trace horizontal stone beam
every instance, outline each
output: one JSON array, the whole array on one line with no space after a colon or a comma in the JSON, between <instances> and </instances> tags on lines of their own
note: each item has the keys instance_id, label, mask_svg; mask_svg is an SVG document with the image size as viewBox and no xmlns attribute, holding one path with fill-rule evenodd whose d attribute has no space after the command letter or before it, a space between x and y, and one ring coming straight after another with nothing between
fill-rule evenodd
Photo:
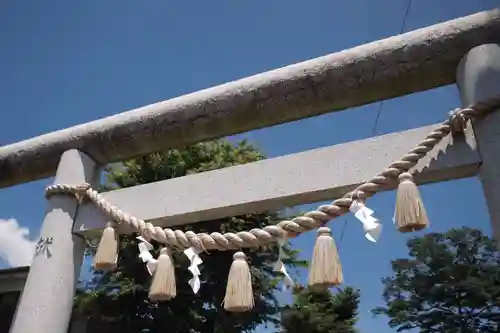
<instances>
[{"instance_id":1,"label":"horizontal stone beam","mask_svg":"<svg viewBox=\"0 0 500 333\"><path fill-rule=\"evenodd\" d=\"M427 126L419 128L352 142L222 169L103 193L105 199L127 213L161 226L170 226L187 224L250 212L260 212L304 203L308 203L337 198L386 168L390 163L404 155L427 135L435 126ZM428 183L472 176L476 174L480 159L476 149L474 138L471 134L465 139L453 141L450 136L446 138L416 166L417 174L415 178L418 183ZM107 217L92 204L88 203L79 208L75 224L74 231L92 237L92 231L101 230L107 222Z\"/></svg>"},{"instance_id":2,"label":"horizontal stone beam","mask_svg":"<svg viewBox=\"0 0 500 333\"><path fill-rule=\"evenodd\" d=\"M44 135L0 148L0 188L51 176L55 171L61 155L64 151L74 148L84 152L102 164L117 161L152 152L234 134L374 102L453 83L457 66L460 60L468 50L478 45L500 42L500 10L496 9L460 18L300 63L246 78L81 125Z\"/></svg>"}]
</instances>

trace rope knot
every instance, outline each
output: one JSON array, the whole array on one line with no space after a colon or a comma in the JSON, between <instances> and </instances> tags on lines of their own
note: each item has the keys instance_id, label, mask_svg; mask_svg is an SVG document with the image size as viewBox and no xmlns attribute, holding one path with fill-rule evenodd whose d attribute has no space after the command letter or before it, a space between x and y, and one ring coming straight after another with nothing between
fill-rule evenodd
<instances>
[{"instance_id":1,"label":"rope knot","mask_svg":"<svg viewBox=\"0 0 500 333\"><path fill-rule=\"evenodd\" d=\"M81 195L85 195L86 191L91 188L91 185L88 183L82 183L84 184L76 185L75 187L76 193L77 193Z\"/></svg>"},{"instance_id":2,"label":"rope knot","mask_svg":"<svg viewBox=\"0 0 500 333\"><path fill-rule=\"evenodd\" d=\"M463 109L457 108L449 112L449 119L451 131L453 135L463 133L466 128L467 124L468 117L466 116L465 111L468 111L468 109Z\"/></svg>"},{"instance_id":3,"label":"rope knot","mask_svg":"<svg viewBox=\"0 0 500 333\"><path fill-rule=\"evenodd\" d=\"M88 183L85 183L81 184L74 186L75 193L74 194L79 204L82 204L87 196L87 192L91 187L92 186Z\"/></svg>"}]
</instances>

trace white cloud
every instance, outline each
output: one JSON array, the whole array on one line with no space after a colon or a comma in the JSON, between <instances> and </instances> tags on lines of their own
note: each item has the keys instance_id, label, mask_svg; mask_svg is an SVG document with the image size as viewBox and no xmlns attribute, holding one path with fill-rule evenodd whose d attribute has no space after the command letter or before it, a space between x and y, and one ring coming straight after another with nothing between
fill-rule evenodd
<instances>
[{"instance_id":1,"label":"white cloud","mask_svg":"<svg viewBox=\"0 0 500 333\"><path fill-rule=\"evenodd\" d=\"M11 267L27 266L31 264L35 249L36 243L37 242L29 239L29 229L20 226L16 219L0 219L0 257L6 261Z\"/></svg>"}]
</instances>

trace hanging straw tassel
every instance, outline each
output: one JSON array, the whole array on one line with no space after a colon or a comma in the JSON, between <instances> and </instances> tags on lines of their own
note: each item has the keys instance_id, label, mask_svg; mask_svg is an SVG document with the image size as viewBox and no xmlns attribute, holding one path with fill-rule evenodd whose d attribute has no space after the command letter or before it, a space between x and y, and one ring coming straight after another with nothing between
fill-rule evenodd
<instances>
[{"instance_id":1,"label":"hanging straw tassel","mask_svg":"<svg viewBox=\"0 0 500 333\"><path fill-rule=\"evenodd\" d=\"M342 284L343 282L343 273L336 246L330 228L322 227L318 229L316 244L314 247L313 256L309 273L308 284L313 287L324 289Z\"/></svg>"},{"instance_id":2,"label":"hanging straw tassel","mask_svg":"<svg viewBox=\"0 0 500 333\"><path fill-rule=\"evenodd\" d=\"M108 223L107 227L103 231L101 238L94 260L94 269L98 270L111 271L117 268L117 262L119 246L119 239L118 234L113 225L113 223Z\"/></svg>"},{"instance_id":3,"label":"hanging straw tassel","mask_svg":"<svg viewBox=\"0 0 500 333\"><path fill-rule=\"evenodd\" d=\"M224 301L224 309L230 312L245 312L251 310L254 306L254 302L250 269L246 260L246 255L242 252L236 252L233 256L233 262L230 269Z\"/></svg>"},{"instance_id":4,"label":"hanging straw tassel","mask_svg":"<svg viewBox=\"0 0 500 333\"><path fill-rule=\"evenodd\" d=\"M156 268L154 272L153 279L150 287L149 294L149 299L152 301L164 301L169 300L176 297L176 292L175 269L171 253L167 247L163 247L160 251Z\"/></svg>"},{"instance_id":5,"label":"hanging straw tassel","mask_svg":"<svg viewBox=\"0 0 500 333\"><path fill-rule=\"evenodd\" d=\"M418 188L413 180L413 176L408 171L400 174L398 178L400 182L397 191L395 211L395 222L399 231L405 233L420 230L425 228L429 225L427 214L422 201Z\"/></svg>"}]
</instances>

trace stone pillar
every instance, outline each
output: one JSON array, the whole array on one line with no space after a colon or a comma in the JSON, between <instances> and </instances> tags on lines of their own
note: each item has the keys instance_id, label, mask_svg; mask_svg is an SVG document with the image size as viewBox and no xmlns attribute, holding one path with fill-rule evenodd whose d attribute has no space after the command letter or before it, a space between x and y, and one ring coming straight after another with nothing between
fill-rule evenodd
<instances>
[{"instance_id":1,"label":"stone pillar","mask_svg":"<svg viewBox=\"0 0 500 333\"><path fill-rule=\"evenodd\" d=\"M500 44L485 44L474 48L467 53L461 61L457 71L457 82L463 106L486 100L492 97L500 96ZM479 177L481 181L491 221L494 238L500 243L500 112L496 111L482 120L473 122L473 126L479 151L482 161L479 171Z\"/></svg>"},{"instance_id":2,"label":"stone pillar","mask_svg":"<svg viewBox=\"0 0 500 333\"><path fill-rule=\"evenodd\" d=\"M46 250L34 256L27 279L10 332L15 333L67 333L71 316L75 291L84 254L85 244L83 239L73 235L73 223L77 207L77 202L75 198L69 195L53 195L47 202L47 209L40 236L41 240L52 239L52 243L47 245ZM97 177L97 167L93 160L84 154L76 150L69 150L62 155L53 184L67 183L69 184L94 183Z\"/></svg>"}]
</instances>

